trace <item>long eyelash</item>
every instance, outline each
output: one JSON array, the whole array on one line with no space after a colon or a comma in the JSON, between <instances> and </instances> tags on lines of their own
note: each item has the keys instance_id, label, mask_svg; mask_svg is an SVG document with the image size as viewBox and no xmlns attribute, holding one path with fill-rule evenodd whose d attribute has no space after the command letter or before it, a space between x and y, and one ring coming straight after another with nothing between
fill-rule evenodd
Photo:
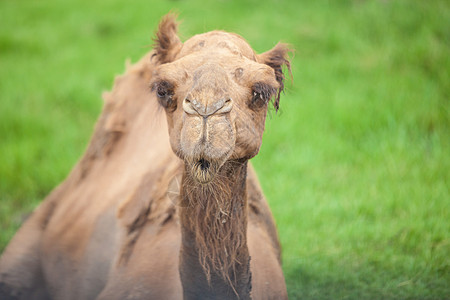
<instances>
[{"instance_id":1,"label":"long eyelash","mask_svg":"<svg viewBox=\"0 0 450 300\"><path fill-rule=\"evenodd\" d=\"M151 90L152 92L158 89L158 88L162 88L166 89L168 94L173 94L174 85L169 82L164 80L160 80L162 81L157 81L151 84Z\"/></svg>"},{"instance_id":2,"label":"long eyelash","mask_svg":"<svg viewBox=\"0 0 450 300\"><path fill-rule=\"evenodd\" d=\"M263 100L268 101L270 100L275 93L276 91L276 89L272 87L271 86L261 82L258 82L253 85L253 96L256 96L256 94L260 94Z\"/></svg>"}]
</instances>

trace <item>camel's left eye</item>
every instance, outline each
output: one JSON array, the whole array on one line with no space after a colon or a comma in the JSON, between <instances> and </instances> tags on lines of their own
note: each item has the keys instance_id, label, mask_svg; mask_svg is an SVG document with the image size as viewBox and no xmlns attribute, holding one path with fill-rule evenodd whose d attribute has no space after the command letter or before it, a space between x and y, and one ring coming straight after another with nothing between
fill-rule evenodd
<instances>
[{"instance_id":1,"label":"camel's left eye","mask_svg":"<svg viewBox=\"0 0 450 300\"><path fill-rule=\"evenodd\" d=\"M250 103L250 107L253 109L261 108L267 105L268 102L271 98L274 92L274 88L266 84L259 82L255 83L252 89L252 97Z\"/></svg>"},{"instance_id":2,"label":"camel's left eye","mask_svg":"<svg viewBox=\"0 0 450 300\"><path fill-rule=\"evenodd\" d=\"M262 106L266 104L267 103L267 99L264 99L263 94L262 94L259 92L253 91L252 102L253 105Z\"/></svg>"}]
</instances>

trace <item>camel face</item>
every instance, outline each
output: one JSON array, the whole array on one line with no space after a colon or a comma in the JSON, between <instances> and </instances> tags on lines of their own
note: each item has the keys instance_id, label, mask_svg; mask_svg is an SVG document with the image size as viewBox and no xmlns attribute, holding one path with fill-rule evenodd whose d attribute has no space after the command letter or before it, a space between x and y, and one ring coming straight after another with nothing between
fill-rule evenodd
<instances>
[{"instance_id":1,"label":"camel face","mask_svg":"<svg viewBox=\"0 0 450 300\"><path fill-rule=\"evenodd\" d=\"M238 35L215 31L195 36L180 46L172 61L159 65L155 71L152 86L162 107L166 112L172 149L185 162L193 177L201 183L209 183L221 167L228 160L249 159L257 154L260 148L269 101L280 87L273 68L264 63L259 63L255 54L248 44Z\"/></svg>"}]
</instances>

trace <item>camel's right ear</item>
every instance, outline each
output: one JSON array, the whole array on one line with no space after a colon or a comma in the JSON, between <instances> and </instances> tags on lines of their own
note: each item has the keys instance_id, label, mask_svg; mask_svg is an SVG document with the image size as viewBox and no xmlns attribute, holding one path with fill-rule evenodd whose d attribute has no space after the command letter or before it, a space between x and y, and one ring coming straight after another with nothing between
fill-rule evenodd
<instances>
[{"instance_id":1,"label":"camel's right ear","mask_svg":"<svg viewBox=\"0 0 450 300\"><path fill-rule=\"evenodd\" d=\"M170 13L164 16L159 24L155 39L154 37L154 42L153 47L155 51L151 58L158 64L162 64L167 63L173 61L176 56L182 47L182 43L177 35L177 29L178 25L176 21L176 15Z\"/></svg>"}]
</instances>

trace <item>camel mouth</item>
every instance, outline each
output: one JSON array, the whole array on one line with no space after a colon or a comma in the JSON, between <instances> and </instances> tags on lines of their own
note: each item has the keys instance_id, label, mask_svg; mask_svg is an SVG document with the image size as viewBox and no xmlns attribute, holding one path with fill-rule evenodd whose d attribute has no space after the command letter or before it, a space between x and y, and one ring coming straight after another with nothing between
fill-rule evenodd
<instances>
[{"instance_id":1,"label":"camel mouth","mask_svg":"<svg viewBox=\"0 0 450 300\"><path fill-rule=\"evenodd\" d=\"M202 171L206 171L208 170L210 166L210 162L209 161L202 158L198 162L199 166Z\"/></svg>"},{"instance_id":2,"label":"camel mouth","mask_svg":"<svg viewBox=\"0 0 450 300\"><path fill-rule=\"evenodd\" d=\"M199 183L204 184L208 183L214 179L214 178L216 167L214 163L204 158L201 158L191 165L191 172L193 176Z\"/></svg>"}]
</instances>

